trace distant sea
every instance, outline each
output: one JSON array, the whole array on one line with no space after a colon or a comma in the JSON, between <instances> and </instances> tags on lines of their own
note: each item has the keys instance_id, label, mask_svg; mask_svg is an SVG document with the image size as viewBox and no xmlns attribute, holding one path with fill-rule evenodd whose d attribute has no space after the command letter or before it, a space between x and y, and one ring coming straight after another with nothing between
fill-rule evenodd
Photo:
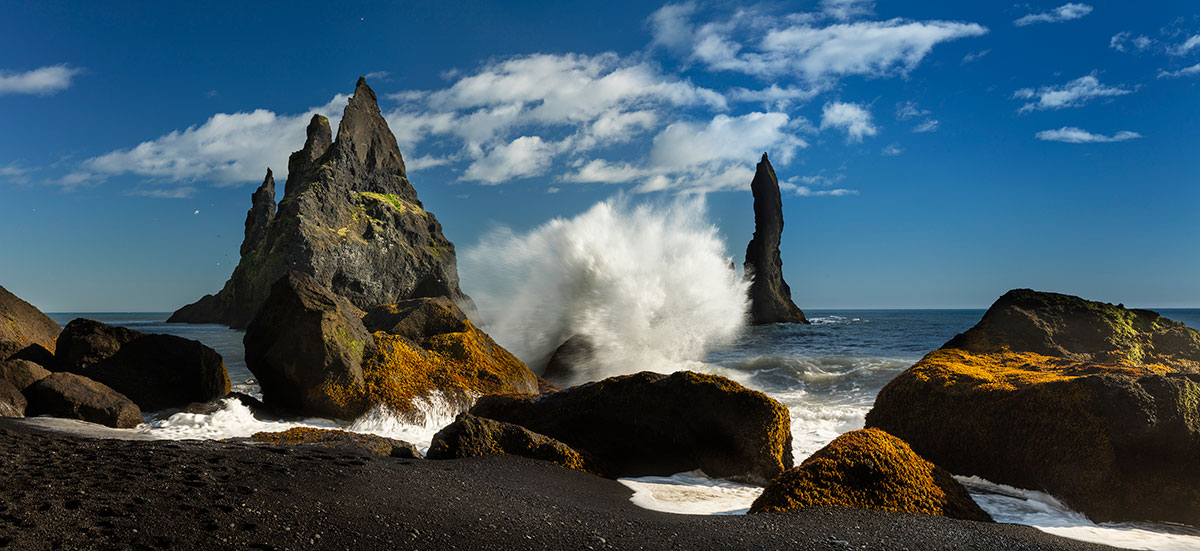
<instances>
[{"instance_id":1,"label":"distant sea","mask_svg":"<svg viewBox=\"0 0 1200 551\"><path fill-rule=\"evenodd\" d=\"M798 462L844 432L861 428L877 393L887 382L929 352L975 324L985 312L980 310L809 310L810 326L783 325L749 328L732 345L711 351L704 361L706 369L765 392L787 405L791 411L795 456ZM999 486L979 479L965 479L975 499L999 521L1033 525L1052 533L1125 547L1151 549L1200 549L1200 532L1181 526L1117 524L1096 525L1044 494ZM624 481L636 491L634 501L644 506L678 512L735 514L744 510L759 489L710 480L692 473L671 477L653 477ZM212 324L165 324L168 313L54 313L49 316L62 325L80 316L149 333L166 333L201 341L222 354L235 390L259 396L259 389L243 358L242 332ZM227 437L281 425L256 421L242 408L232 405L212 416L181 415L152 423L142 430L168 438ZM346 428L406 438L424 448L437 428L450 421L454 413L431 403L424 426L407 426L385 416L364 419ZM1159 309L1160 314L1200 330L1200 309ZM312 420L304 424L335 426L330 421Z\"/></svg>"}]
</instances>

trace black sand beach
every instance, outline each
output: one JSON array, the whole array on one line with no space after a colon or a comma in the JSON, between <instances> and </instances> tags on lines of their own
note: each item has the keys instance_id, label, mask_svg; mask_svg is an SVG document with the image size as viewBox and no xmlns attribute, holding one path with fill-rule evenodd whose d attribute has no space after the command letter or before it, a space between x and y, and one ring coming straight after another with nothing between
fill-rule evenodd
<instances>
[{"instance_id":1,"label":"black sand beach","mask_svg":"<svg viewBox=\"0 0 1200 551\"><path fill-rule=\"evenodd\" d=\"M945 518L849 509L819 509L748 516L684 516L648 511L629 502L631 491L619 483L545 463L511 456L438 461L369 457L333 450L287 448L216 441L130 441L95 439L46 432L20 420L0 419L0 548L26 550L59 549L797 549L1108 549L1102 546L1058 538L1024 526L957 521Z\"/></svg>"}]
</instances>

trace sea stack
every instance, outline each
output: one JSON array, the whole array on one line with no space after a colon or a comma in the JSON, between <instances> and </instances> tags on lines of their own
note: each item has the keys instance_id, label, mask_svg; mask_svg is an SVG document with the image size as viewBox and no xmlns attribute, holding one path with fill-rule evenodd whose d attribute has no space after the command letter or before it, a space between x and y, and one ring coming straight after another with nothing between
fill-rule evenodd
<instances>
[{"instance_id":1,"label":"sea stack","mask_svg":"<svg viewBox=\"0 0 1200 551\"><path fill-rule=\"evenodd\" d=\"M809 323L801 309L793 303L789 286L784 280L779 247L784 224L781 197L778 180L765 152L756 168L756 173L751 185L754 200L755 230L752 240L748 244L744 266L746 277L751 278L750 297L750 324L763 325L777 323Z\"/></svg>"},{"instance_id":2,"label":"sea stack","mask_svg":"<svg viewBox=\"0 0 1200 551\"><path fill-rule=\"evenodd\" d=\"M273 176L269 171L261 187L254 193L252 206L247 216L245 239L241 248L241 260L223 289L175 312L168 322L220 323L244 329L269 295L272 285L291 270L307 273L322 285L364 310L381 303L394 303L413 298L444 296L461 303L470 303L459 287L454 245L446 239L435 216L424 209L406 175L404 162L394 137L381 114L373 91L361 77L348 103L334 140L327 118L315 114L308 127L304 147L289 157L287 182L276 212Z\"/></svg>"}]
</instances>

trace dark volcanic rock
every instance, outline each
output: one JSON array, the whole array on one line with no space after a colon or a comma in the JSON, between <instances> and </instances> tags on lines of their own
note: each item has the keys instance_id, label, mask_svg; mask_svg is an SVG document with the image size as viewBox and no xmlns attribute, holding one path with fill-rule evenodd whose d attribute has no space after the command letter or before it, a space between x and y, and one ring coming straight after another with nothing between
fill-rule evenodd
<instances>
[{"instance_id":1,"label":"dark volcanic rock","mask_svg":"<svg viewBox=\"0 0 1200 551\"><path fill-rule=\"evenodd\" d=\"M584 335L574 335L557 348L552 355L542 376L547 381L553 384L569 384L580 370L594 360L595 347L591 340Z\"/></svg>"},{"instance_id":2,"label":"dark volcanic rock","mask_svg":"<svg viewBox=\"0 0 1200 551\"><path fill-rule=\"evenodd\" d=\"M27 401L20 391L6 380L0 378L0 417L23 417L26 409Z\"/></svg>"},{"instance_id":3,"label":"dark volcanic rock","mask_svg":"<svg viewBox=\"0 0 1200 551\"><path fill-rule=\"evenodd\" d=\"M802 312L792 301L790 288L783 279L782 264L779 248L784 225L781 196L777 178L765 152L756 169L756 173L751 185L754 200L755 228L754 236L748 245L744 264L746 276L751 279L750 296L750 320L752 324L759 325L777 323L809 323Z\"/></svg>"},{"instance_id":4,"label":"dark volcanic rock","mask_svg":"<svg viewBox=\"0 0 1200 551\"><path fill-rule=\"evenodd\" d=\"M32 344L39 344L52 352L55 348L55 341L60 331L59 326L52 320L35 307L16 296L4 288L0 286L0 341L14 341L23 347Z\"/></svg>"},{"instance_id":5,"label":"dark volcanic rock","mask_svg":"<svg viewBox=\"0 0 1200 551\"><path fill-rule=\"evenodd\" d=\"M877 429L864 429L843 434L804 461L801 465L787 471L771 482L751 506L750 513L789 510L810 507L848 507L945 516L964 520L991 521L991 517L975 503L965 488L954 479L950 473L918 456L904 441Z\"/></svg>"},{"instance_id":6,"label":"dark volcanic rock","mask_svg":"<svg viewBox=\"0 0 1200 551\"><path fill-rule=\"evenodd\" d=\"M377 456L410 459L419 459L424 458L417 448L408 442L367 434L356 433L338 430L322 429L307 427L296 427L282 432L260 432L252 435L250 439L255 442L275 445L334 449L365 453Z\"/></svg>"},{"instance_id":7,"label":"dark volcanic rock","mask_svg":"<svg viewBox=\"0 0 1200 551\"><path fill-rule=\"evenodd\" d=\"M276 212L275 191L275 183L272 172L268 167L266 176L262 184L252 195L252 205L247 213L244 238L240 251L243 256L252 252L261 241L266 233L268 227Z\"/></svg>"},{"instance_id":8,"label":"dark volcanic rock","mask_svg":"<svg viewBox=\"0 0 1200 551\"><path fill-rule=\"evenodd\" d=\"M421 297L446 296L461 302L470 302L459 288L454 245L445 238L436 217L424 209L408 179L398 146L378 108L374 93L361 78L340 122L336 140L330 143L328 120L316 115L309 127L305 148L291 156L285 194L260 239L247 234L241 261L222 290L176 312L169 322L217 322L244 329L271 292L271 286L291 269L308 273L324 286L361 309Z\"/></svg>"},{"instance_id":9,"label":"dark volcanic rock","mask_svg":"<svg viewBox=\"0 0 1200 551\"><path fill-rule=\"evenodd\" d=\"M54 354L41 345L36 343L27 345L13 341L0 341L0 361L20 359L30 361L38 364L48 369L55 370L57 365Z\"/></svg>"},{"instance_id":10,"label":"dark volcanic rock","mask_svg":"<svg viewBox=\"0 0 1200 551\"><path fill-rule=\"evenodd\" d=\"M38 364L25 360L15 359L6 361L0 362L0 380L6 381L18 390L22 392L32 384L48 376L50 372Z\"/></svg>"},{"instance_id":11,"label":"dark volcanic rock","mask_svg":"<svg viewBox=\"0 0 1200 551\"><path fill-rule=\"evenodd\" d=\"M258 315L248 326L244 339L246 365L257 377L267 406L290 413L352 420L363 412L362 405L349 403L345 395L357 395L363 392L362 357L372 338L360 320L363 313L345 299L332 293L306 272L292 271L278 281ZM340 389L336 396L331 390Z\"/></svg>"},{"instance_id":12,"label":"dark volcanic rock","mask_svg":"<svg viewBox=\"0 0 1200 551\"><path fill-rule=\"evenodd\" d=\"M53 373L30 386L25 392L28 402L26 414L31 415L47 415L63 418L78 419L117 428L130 428L135 427L142 422L141 412L135 403L109 387L85 377L71 373Z\"/></svg>"},{"instance_id":13,"label":"dark volcanic rock","mask_svg":"<svg viewBox=\"0 0 1200 551\"><path fill-rule=\"evenodd\" d=\"M981 476L989 481L1048 492L1096 521L1153 520L1200 524L1200 476L1194 467L1200 463L1200 333L1146 310L1135 310L1058 294L1014 289L998 300L975 327L933 352L886 385L866 419L868 427L878 427L907 441L918 454L953 472Z\"/></svg>"},{"instance_id":14,"label":"dark volcanic rock","mask_svg":"<svg viewBox=\"0 0 1200 551\"><path fill-rule=\"evenodd\" d=\"M461 332L467 330L467 317L448 297L434 297L423 299L415 299L394 304L379 305L368 310L362 321L370 332L382 331L390 334L402 336L415 341L419 341L433 335Z\"/></svg>"},{"instance_id":15,"label":"dark volcanic rock","mask_svg":"<svg viewBox=\"0 0 1200 551\"><path fill-rule=\"evenodd\" d=\"M711 476L739 478L764 483L792 466L790 419L787 408L769 397L724 378L684 371L669 376L646 372L603 380L540 396L484 396L470 411L473 415L518 424L534 432L555 438L575 449L593 454L614 477L664 475L699 469Z\"/></svg>"},{"instance_id":16,"label":"dark volcanic rock","mask_svg":"<svg viewBox=\"0 0 1200 551\"><path fill-rule=\"evenodd\" d=\"M216 351L197 341L171 335L147 334L126 328L80 318L69 323L60 337L56 357L58 365L62 370L82 375L111 387L135 402L142 410L151 411L181 407L192 402L207 401L230 392L230 382L222 358Z\"/></svg>"},{"instance_id":17,"label":"dark volcanic rock","mask_svg":"<svg viewBox=\"0 0 1200 551\"><path fill-rule=\"evenodd\" d=\"M569 468L602 474L602 470L588 454L579 452L557 440L528 430L518 425L478 417L464 412L456 418L455 422L439 431L434 437L428 452L428 459L453 459L501 454L516 455L555 463Z\"/></svg>"}]
</instances>

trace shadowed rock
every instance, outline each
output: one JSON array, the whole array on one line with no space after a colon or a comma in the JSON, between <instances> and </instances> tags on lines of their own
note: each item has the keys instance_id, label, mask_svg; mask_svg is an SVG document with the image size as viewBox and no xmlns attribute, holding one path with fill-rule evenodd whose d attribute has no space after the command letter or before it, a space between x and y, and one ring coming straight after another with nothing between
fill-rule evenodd
<instances>
[{"instance_id":1,"label":"shadowed rock","mask_svg":"<svg viewBox=\"0 0 1200 551\"><path fill-rule=\"evenodd\" d=\"M726 378L683 371L669 376L647 372L607 379L540 396L484 396L469 412L474 415L520 425L536 433L555 438L577 450L590 453L602 463L608 473L614 477L668 475L699 469L711 476L737 478L764 483L792 465L790 418L786 407L762 393L748 389Z\"/></svg>"},{"instance_id":2,"label":"shadowed rock","mask_svg":"<svg viewBox=\"0 0 1200 551\"><path fill-rule=\"evenodd\" d=\"M771 482L751 506L750 513L781 511L811 507L847 507L944 516L966 520L991 521L991 517L974 502L966 489L954 479L950 473L918 456L904 441L878 429L864 429L843 434L805 460L801 465L787 471Z\"/></svg>"},{"instance_id":3,"label":"shadowed rock","mask_svg":"<svg viewBox=\"0 0 1200 551\"><path fill-rule=\"evenodd\" d=\"M263 239L268 227L276 212L275 193L275 183L272 172L268 167L265 179L258 189L252 195L252 205L247 213L244 238L240 251L243 256L253 251Z\"/></svg>"},{"instance_id":4,"label":"shadowed rock","mask_svg":"<svg viewBox=\"0 0 1200 551\"><path fill-rule=\"evenodd\" d=\"M85 376L110 387L132 400L143 410L152 411L181 407L192 402L208 401L230 392L230 382L222 357L213 349L197 341L171 335L147 334L126 328L80 318L68 323L59 339L56 360L59 369Z\"/></svg>"},{"instance_id":5,"label":"shadowed rock","mask_svg":"<svg viewBox=\"0 0 1200 551\"><path fill-rule=\"evenodd\" d=\"M0 379L0 417L23 417L26 409L27 401L20 391L6 380Z\"/></svg>"},{"instance_id":6,"label":"shadowed rock","mask_svg":"<svg viewBox=\"0 0 1200 551\"><path fill-rule=\"evenodd\" d=\"M478 417L464 412L456 418L455 422L439 431L433 438L428 454L428 459L453 459L502 454L516 455L555 463L568 468L601 474L601 470L593 459L552 438L532 432L518 425Z\"/></svg>"},{"instance_id":7,"label":"shadowed rock","mask_svg":"<svg viewBox=\"0 0 1200 551\"><path fill-rule=\"evenodd\" d=\"M923 457L955 473L978 475L990 481L1049 493L1095 521L1148 520L1200 523L1200 420L1200 333L1155 313L1063 295L1018 288L997 300L977 325L931 353L897 377L881 391L865 422L904 439Z\"/></svg>"},{"instance_id":8,"label":"shadowed rock","mask_svg":"<svg viewBox=\"0 0 1200 551\"><path fill-rule=\"evenodd\" d=\"M53 373L33 384L25 392L28 404L26 413L31 416L40 415L82 420L115 428L133 428L142 422L142 414L135 403L106 385L72 373Z\"/></svg>"},{"instance_id":9,"label":"shadowed rock","mask_svg":"<svg viewBox=\"0 0 1200 551\"><path fill-rule=\"evenodd\" d=\"M50 371L35 363L25 360L15 359L2 362L0 362L0 380L6 381L22 393L32 384L50 375Z\"/></svg>"},{"instance_id":10,"label":"shadowed rock","mask_svg":"<svg viewBox=\"0 0 1200 551\"><path fill-rule=\"evenodd\" d=\"M777 178L765 152L756 168L756 172L751 185L754 200L755 230L753 237L748 245L744 267L746 276L751 279L750 296L750 322L755 325L778 323L809 323L804 314L792 301L790 288L783 278L781 257L779 248L784 224L781 195Z\"/></svg>"},{"instance_id":11,"label":"shadowed rock","mask_svg":"<svg viewBox=\"0 0 1200 551\"><path fill-rule=\"evenodd\" d=\"M595 347L591 340L586 335L574 335L556 349L550 359L542 376L548 382L552 384L569 384L581 370L594 361L595 353Z\"/></svg>"},{"instance_id":12,"label":"shadowed rock","mask_svg":"<svg viewBox=\"0 0 1200 551\"><path fill-rule=\"evenodd\" d=\"M271 286L292 269L311 274L320 284L361 309L414 298L444 296L468 305L471 300L460 291L454 245L446 239L435 216L424 209L406 175L404 163L394 138L378 108L374 93L361 78L345 109L335 140L331 141L328 120L317 114L310 123L305 147L291 156L284 196L262 234L248 230L240 262L223 289L175 312L168 321L197 323L214 322L244 329L271 292ZM256 192L251 216L260 205L266 206L264 187Z\"/></svg>"},{"instance_id":13,"label":"shadowed rock","mask_svg":"<svg viewBox=\"0 0 1200 551\"><path fill-rule=\"evenodd\" d=\"M37 344L51 351L55 351L55 341L60 331L60 327L52 320L35 307L16 296L4 288L0 286L0 341L13 341L23 348L31 344Z\"/></svg>"}]
</instances>

